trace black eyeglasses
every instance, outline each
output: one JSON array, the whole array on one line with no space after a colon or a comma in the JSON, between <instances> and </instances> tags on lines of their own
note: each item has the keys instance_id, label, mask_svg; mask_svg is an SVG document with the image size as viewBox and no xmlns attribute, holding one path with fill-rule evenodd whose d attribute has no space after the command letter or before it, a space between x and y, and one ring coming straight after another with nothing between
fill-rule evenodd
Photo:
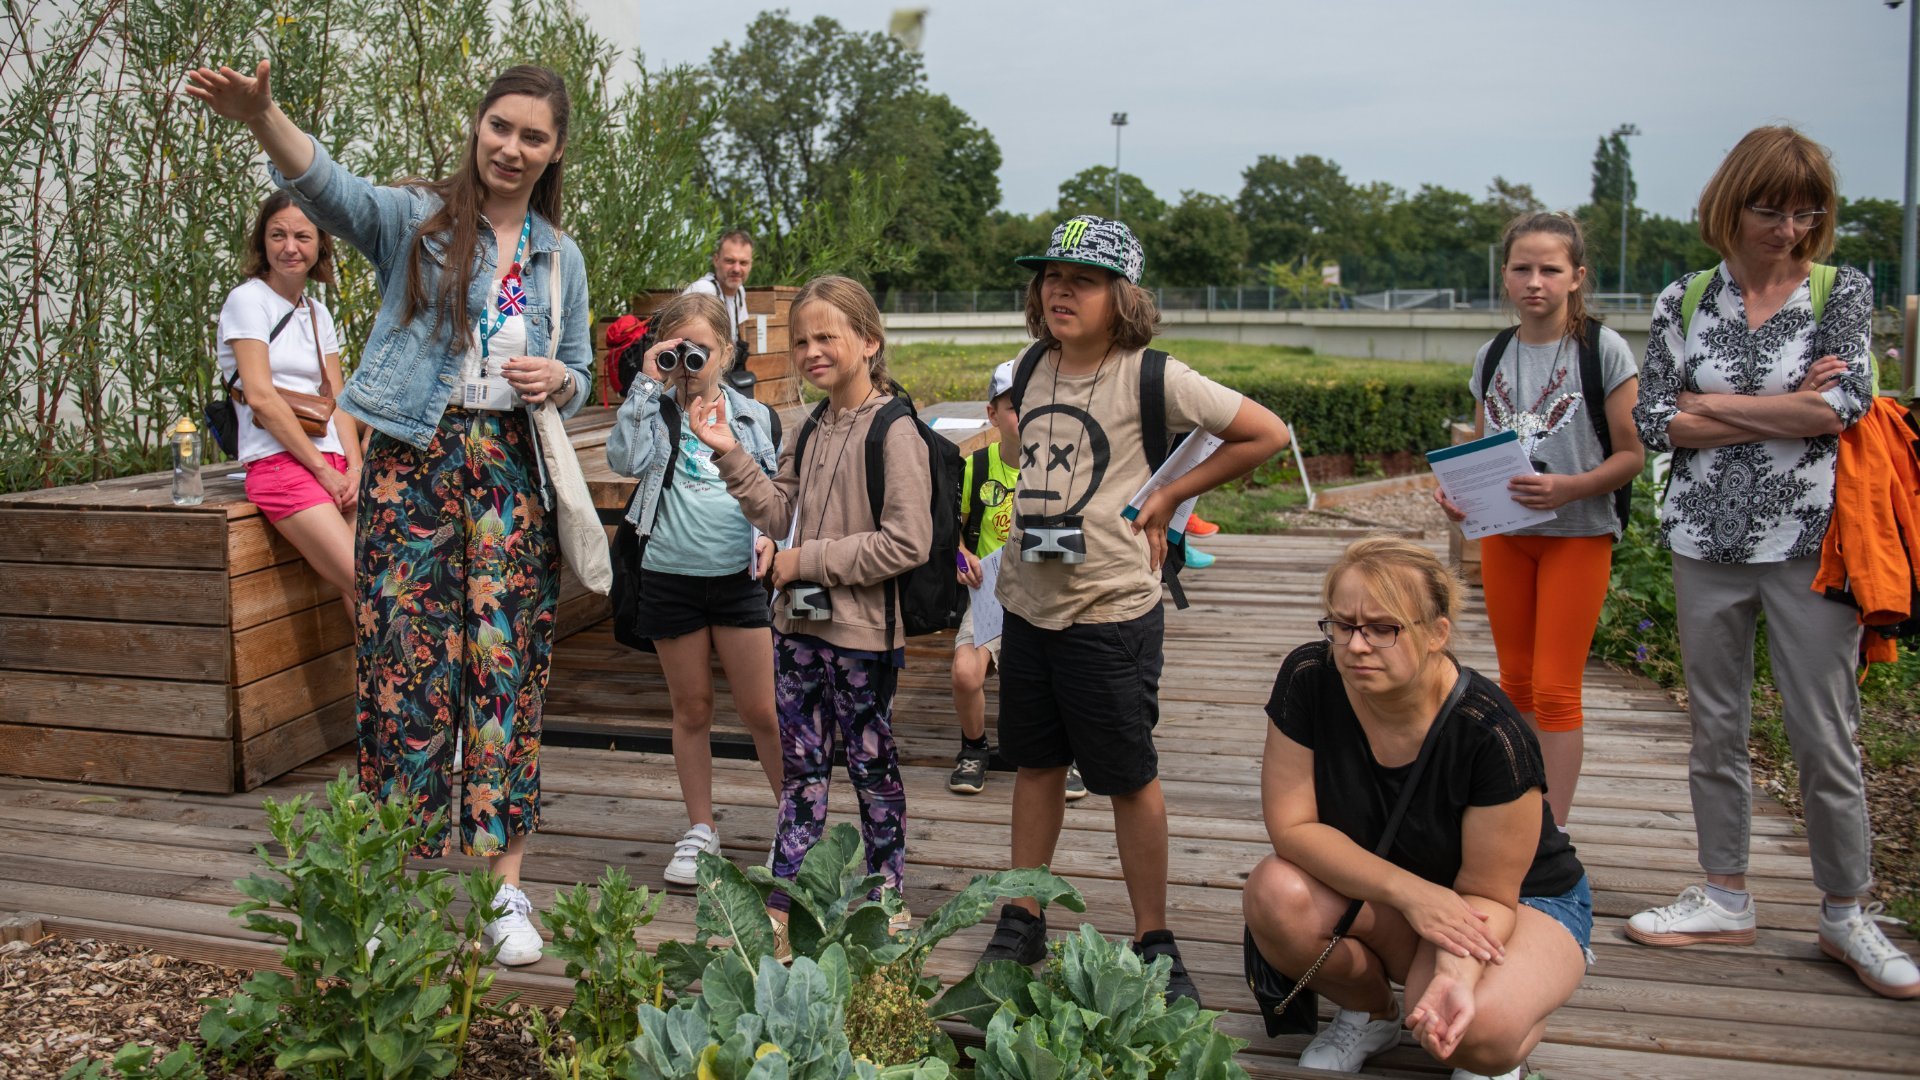
<instances>
[{"instance_id":1,"label":"black eyeglasses","mask_svg":"<svg viewBox=\"0 0 1920 1080\"><path fill-rule=\"evenodd\" d=\"M976 494L980 503L985 506L996 507L1001 505L1007 501L1013 492L1009 487L995 479L988 479L979 485Z\"/></svg>"},{"instance_id":2,"label":"black eyeglasses","mask_svg":"<svg viewBox=\"0 0 1920 1080\"><path fill-rule=\"evenodd\" d=\"M1366 644L1375 648L1389 648L1394 646L1404 627L1398 624L1386 623L1373 623L1357 625L1330 618L1323 618L1316 624L1328 641L1338 645L1349 644L1356 631L1360 633Z\"/></svg>"},{"instance_id":3,"label":"black eyeglasses","mask_svg":"<svg viewBox=\"0 0 1920 1080\"><path fill-rule=\"evenodd\" d=\"M1794 227L1804 230L1810 229L1817 225L1826 214L1825 210L1808 210L1790 214L1781 210L1749 205L1746 209L1753 213L1767 228L1776 227L1784 222L1790 221Z\"/></svg>"}]
</instances>

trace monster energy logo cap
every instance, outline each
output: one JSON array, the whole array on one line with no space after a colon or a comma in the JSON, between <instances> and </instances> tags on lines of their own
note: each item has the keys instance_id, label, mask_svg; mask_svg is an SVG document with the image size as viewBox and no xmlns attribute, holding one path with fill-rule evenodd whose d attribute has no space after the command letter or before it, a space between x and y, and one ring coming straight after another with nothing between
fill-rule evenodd
<instances>
[{"instance_id":1,"label":"monster energy logo cap","mask_svg":"<svg viewBox=\"0 0 1920 1080\"><path fill-rule=\"evenodd\" d=\"M1047 262L1067 262L1099 267L1123 276L1138 285L1144 266L1144 254L1140 242L1123 222L1092 215L1082 215L1064 222L1054 230L1045 255L1017 257L1016 263L1029 269L1039 270Z\"/></svg>"}]
</instances>

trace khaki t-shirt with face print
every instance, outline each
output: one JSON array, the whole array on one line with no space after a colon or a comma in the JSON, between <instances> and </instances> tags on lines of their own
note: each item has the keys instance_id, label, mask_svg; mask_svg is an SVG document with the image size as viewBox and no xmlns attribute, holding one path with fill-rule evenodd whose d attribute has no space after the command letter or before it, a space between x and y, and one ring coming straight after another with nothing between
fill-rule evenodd
<instances>
[{"instance_id":1,"label":"khaki t-shirt with face print","mask_svg":"<svg viewBox=\"0 0 1920 1080\"><path fill-rule=\"evenodd\" d=\"M1079 623L1123 622L1144 615L1162 600L1158 574L1150 570L1146 536L1134 534L1122 511L1151 474L1143 447L1140 408L1141 349L1106 359L1101 370L1083 375L1060 375L1057 350L1039 362L1026 387L1019 416L1020 452L1014 526L1001 558L997 596L1004 607L1039 628L1058 630ZM1173 434L1199 429L1218 432L1230 425L1243 398L1170 357L1165 366L1166 429ZM1071 565L1057 559L1026 563L1019 556L1024 528L1054 522L1077 526L1085 533L1086 562Z\"/></svg>"}]
</instances>

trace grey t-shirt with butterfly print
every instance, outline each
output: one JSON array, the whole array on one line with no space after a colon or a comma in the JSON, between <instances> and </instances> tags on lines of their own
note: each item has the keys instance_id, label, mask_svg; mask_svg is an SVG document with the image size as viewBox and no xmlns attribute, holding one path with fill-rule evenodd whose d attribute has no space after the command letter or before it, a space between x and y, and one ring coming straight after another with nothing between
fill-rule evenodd
<instances>
[{"instance_id":1,"label":"grey t-shirt with butterfly print","mask_svg":"<svg viewBox=\"0 0 1920 1080\"><path fill-rule=\"evenodd\" d=\"M1555 475L1576 475L1597 468L1605 458L1586 405L1580 369L1578 341L1568 336L1544 345L1524 344L1516 333L1499 359L1485 400L1486 434L1515 429L1531 459ZM1516 531L1513 535L1562 536L1619 535L1612 493L1603 493L1558 507L1556 519L1534 528ZM1599 339L1600 366L1606 395L1638 372L1631 349L1619 334L1603 325ZM1477 354L1469 381L1471 392L1479 399L1490 340Z\"/></svg>"}]
</instances>

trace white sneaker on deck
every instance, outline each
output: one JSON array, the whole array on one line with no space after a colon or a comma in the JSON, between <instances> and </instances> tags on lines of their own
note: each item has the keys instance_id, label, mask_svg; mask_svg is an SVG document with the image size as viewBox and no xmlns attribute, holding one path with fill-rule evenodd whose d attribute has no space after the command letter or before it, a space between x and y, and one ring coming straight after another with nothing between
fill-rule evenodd
<instances>
[{"instance_id":1,"label":"white sneaker on deck","mask_svg":"<svg viewBox=\"0 0 1920 1080\"><path fill-rule=\"evenodd\" d=\"M529 899L521 889L513 884L503 883L495 898L495 906L505 910L500 917L486 924L483 931L488 940L498 946L497 962L509 966L520 966L533 963L542 957L543 940L530 919L532 907Z\"/></svg>"},{"instance_id":2,"label":"white sneaker on deck","mask_svg":"<svg viewBox=\"0 0 1920 1080\"><path fill-rule=\"evenodd\" d=\"M1525 1074L1525 1063L1508 1071L1495 1075L1477 1074L1464 1069L1454 1069L1450 1080L1521 1080Z\"/></svg>"},{"instance_id":3,"label":"white sneaker on deck","mask_svg":"<svg viewBox=\"0 0 1920 1080\"><path fill-rule=\"evenodd\" d=\"M1367 1012L1338 1009L1333 1018L1301 1052L1299 1066L1346 1073L1357 1073L1370 1057L1396 1045L1402 1025L1399 1016L1371 1021Z\"/></svg>"},{"instance_id":4,"label":"white sneaker on deck","mask_svg":"<svg viewBox=\"0 0 1920 1080\"><path fill-rule=\"evenodd\" d=\"M1718 904L1700 886L1688 886L1674 903L1640 912L1630 918L1624 931L1630 939L1645 945L1673 947L1710 942L1751 946L1756 940L1755 904L1750 898L1745 912L1732 912Z\"/></svg>"},{"instance_id":5,"label":"white sneaker on deck","mask_svg":"<svg viewBox=\"0 0 1920 1080\"><path fill-rule=\"evenodd\" d=\"M702 822L689 828L677 844L673 855L664 872L665 881L680 885L697 885L697 858L703 851L719 855L721 850L720 842L713 828Z\"/></svg>"},{"instance_id":6,"label":"white sneaker on deck","mask_svg":"<svg viewBox=\"0 0 1920 1080\"><path fill-rule=\"evenodd\" d=\"M1839 921L1828 921L1823 910L1819 926L1820 947L1827 955L1848 965L1868 988L1886 997L1901 999L1920 997L1920 970L1913 959L1887 939L1875 920L1883 908L1883 904L1875 903L1858 910L1849 918Z\"/></svg>"}]
</instances>

